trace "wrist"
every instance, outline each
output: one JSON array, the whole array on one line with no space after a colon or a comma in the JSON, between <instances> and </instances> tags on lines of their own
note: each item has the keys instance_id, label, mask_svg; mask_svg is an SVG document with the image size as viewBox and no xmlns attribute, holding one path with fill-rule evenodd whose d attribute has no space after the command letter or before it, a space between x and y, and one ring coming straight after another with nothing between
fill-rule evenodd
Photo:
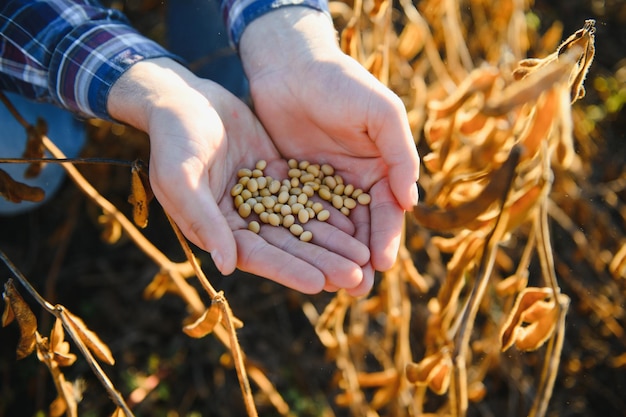
<instances>
[{"instance_id":1,"label":"wrist","mask_svg":"<svg viewBox=\"0 0 626 417\"><path fill-rule=\"evenodd\" d=\"M186 97L186 92L191 90L196 78L191 72L170 58L157 58L140 61L131 67L112 85L107 100L107 110L111 118L130 125L148 133L150 119L154 110L165 106L176 107L174 103Z\"/></svg>"},{"instance_id":2,"label":"wrist","mask_svg":"<svg viewBox=\"0 0 626 417\"><path fill-rule=\"evenodd\" d=\"M259 17L248 25L243 33L239 46L239 50L246 73L248 77L268 68L293 68L294 64L301 62L312 62L316 60L322 60L330 54L340 52L336 31L330 18L326 13L305 6L292 6L280 8Z\"/></svg>"}]
</instances>

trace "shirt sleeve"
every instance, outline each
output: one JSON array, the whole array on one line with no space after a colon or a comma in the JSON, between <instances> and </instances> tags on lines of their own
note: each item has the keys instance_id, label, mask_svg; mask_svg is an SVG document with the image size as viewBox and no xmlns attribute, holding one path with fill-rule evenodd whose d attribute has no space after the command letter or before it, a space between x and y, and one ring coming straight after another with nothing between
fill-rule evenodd
<instances>
[{"instance_id":1,"label":"shirt sleeve","mask_svg":"<svg viewBox=\"0 0 626 417\"><path fill-rule=\"evenodd\" d=\"M329 15L328 4L327 0L220 0L223 18L227 28L230 41L233 46L237 49L242 34L247 25L262 15L278 8L289 6L305 6L325 13Z\"/></svg>"},{"instance_id":2,"label":"shirt sleeve","mask_svg":"<svg viewBox=\"0 0 626 417\"><path fill-rule=\"evenodd\" d=\"M0 2L0 89L13 91L34 99L51 102L84 116L110 119L106 109L106 100L111 87L120 76L133 64L144 59L167 56L178 59L161 46L141 35L129 25L125 17L119 11L105 8L95 1L43 0L37 1L14 0Z\"/></svg>"}]
</instances>

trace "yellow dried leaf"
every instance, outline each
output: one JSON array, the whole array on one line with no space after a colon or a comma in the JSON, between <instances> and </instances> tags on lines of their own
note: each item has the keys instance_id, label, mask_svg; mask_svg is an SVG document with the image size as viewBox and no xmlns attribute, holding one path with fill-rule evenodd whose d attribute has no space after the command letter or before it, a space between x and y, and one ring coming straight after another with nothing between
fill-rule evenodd
<instances>
[{"instance_id":1,"label":"yellow dried leaf","mask_svg":"<svg viewBox=\"0 0 626 417\"><path fill-rule=\"evenodd\" d=\"M614 278L622 277L622 278L626 277L626 243L623 243L621 247L613 257L609 265L609 270Z\"/></svg>"},{"instance_id":2,"label":"yellow dried leaf","mask_svg":"<svg viewBox=\"0 0 626 417\"><path fill-rule=\"evenodd\" d=\"M75 354L70 353L70 346L68 342L64 340L65 335L62 321L57 318L56 320L50 336L49 348L59 366L70 366L75 362L77 358Z\"/></svg>"},{"instance_id":3,"label":"yellow dried leaf","mask_svg":"<svg viewBox=\"0 0 626 417\"><path fill-rule=\"evenodd\" d=\"M148 194L144 182L141 177L141 168L137 161L135 161L132 166L131 172L132 176L131 185L131 194L128 198L128 202L133 205L133 220L136 225L141 228L145 228L148 223L148 211L149 201Z\"/></svg>"},{"instance_id":4,"label":"yellow dried leaf","mask_svg":"<svg viewBox=\"0 0 626 417\"><path fill-rule=\"evenodd\" d=\"M92 331L88 329L82 319L68 311L67 309L63 309L61 313L63 315L68 319L67 321L89 349L96 356L101 360L110 365L114 365L115 361L108 346Z\"/></svg>"},{"instance_id":5,"label":"yellow dried leaf","mask_svg":"<svg viewBox=\"0 0 626 417\"><path fill-rule=\"evenodd\" d=\"M558 320L559 306L551 288L544 288L530 287L523 290L519 295L502 329L501 334L502 351L506 350L514 344L519 350L530 351L538 349L552 335ZM566 296L558 294L559 300Z\"/></svg>"},{"instance_id":6,"label":"yellow dried leaf","mask_svg":"<svg viewBox=\"0 0 626 417\"><path fill-rule=\"evenodd\" d=\"M456 229L465 226L471 221L476 219L479 215L485 211L498 199L503 197L505 192L507 191L521 155L521 148L515 147L511 150L509 157L505 163L491 173L489 182L475 199L447 209L418 205L413 209L413 214L417 222L421 225L427 228L440 231Z\"/></svg>"},{"instance_id":7,"label":"yellow dried leaf","mask_svg":"<svg viewBox=\"0 0 626 417\"><path fill-rule=\"evenodd\" d=\"M63 397L61 396L57 396L52 402L49 407L49 416L52 417L59 417L63 415L67 409L67 403Z\"/></svg>"},{"instance_id":8,"label":"yellow dried leaf","mask_svg":"<svg viewBox=\"0 0 626 417\"><path fill-rule=\"evenodd\" d=\"M0 169L0 195L10 202L17 203L24 201L38 202L43 200L45 193L43 189L39 187L32 187L24 183L16 181L4 170Z\"/></svg>"},{"instance_id":9,"label":"yellow dried leaf","mask_svg":"<svg viewBox=\"0 0 626 417\"><path fill-rule=\"evenodd\" d=\"M159 271L154 277L150 284L145 288L143 294L144 298L153 300L160 299L164 294L169 293L167 292L176 294L180 292L179 288L177 287L167 271Z\"/></svg>"},{"instance_id":10,"label":"yellow dried leaf","mask_svg":"<svg viewBox=\"0 0 626 417\"><path fill-rule=\"evenodd\" d=\"M497 295L501 297L508 296L512 295L521 291L525 288L528 282L528 275L527 271L520 272L522 273L512 275L502 280L495 285L495 290Z\"/></svg>"},{"instance_id":11,"label":"yellow dried leaf","mask_svg":"<svg viewBox=\"0 0 626 417\"><path fill-rule=\"evenodd\" d=\"M29 306L21 296L15 287L12 280L10 278L4 286L3 298L6 304L10 306L12 313L7 313L7 319L12 314L18 324L20 331L20 339L16 351L16 355L18 360L26 357L32 353L35 347L36 341L37 320ZM3 323L4 321L4 313L3 315Z\"/></svg>"},{"instance_id":12,"label":"yellow dried leaf","mask_svg":"<svg viewBox=\"0 0 626 417\"><path fill-rule=\"evenodd\" d=\"M426 385L434 392L440 395L446 392L449 386L452 368L453 366L449 351L446 349L426 357L416 364L412 363L408 364L406 368L406 374L409 381L419 385Z\"/></svg>"},{"instance_id":13,"label":"yellow dried leaf","mask_svg":"<svg viewBox=\"0 0 626 417\"><path fill-rule=\"evenodd\" d=\"M118 242L122 235L122 227L115 217L109 213L104 213L98 217L98 223L103 226L103 229L101 235L102 240L109 244L114 244Z\"/></svg>"},{"instance_id":14,"label":"yellow dried leaf","mask_svg":"<svg viewBox=\"0 0 626 417\"><path fill-rule=\"evenodd\" d=\"M49 405L49 417L60 417L64 414L69 417L78 417L77 408L77 402L74 393L74 387L72 383L66 380L62 373L58 373L57 376L58 380L55 383L57 387L58 395L56 399Z\"/></svg>"},{"instance_id":15,"label":"yellow dried leaf","mask_svg":"<svg viewBox=\"0 0 626 417\"><path fill-rule=\"evenodd\" d=\"M425 37L420 28L416 23L408 22L404 27L398 38L396 49L399 55L404 58L409 60L415 57L423 48L425 44Z\"/></svg>"},{"instance_id":16,"label":"yellow dried leaf","mask_svg":"<svg viewBox=\"0 0 626 417\"><path fill-rule=\"evenodd\" d=\"M183 327L183 330L188 336L196 338L201 338L212 332L215 326L221 321L222 315L222 310L220 307L218 302L212 302L209 308L194 322Z\"/></svg>"}]
</instances>

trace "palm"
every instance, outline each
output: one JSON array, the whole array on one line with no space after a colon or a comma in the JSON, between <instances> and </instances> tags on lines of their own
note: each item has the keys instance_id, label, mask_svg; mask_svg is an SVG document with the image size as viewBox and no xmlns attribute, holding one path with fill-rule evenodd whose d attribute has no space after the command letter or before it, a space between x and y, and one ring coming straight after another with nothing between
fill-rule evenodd
<instances>
[{"instance_id":1,"label":"palm","mask_svg":"<svg viewBox=\"0 0 626 417\"><path fill-rule=\"evenodd\" d=\"M168 109L155 114L150 129L152 149L151 162L151 180L155 193L164 207L193 242L214 254L218 252L224 257L236 253L236 259L216 259L223 272L230 272L236 267L266 277L303 292L317 292L323 288L354 287L364 278L360 265L366 264L369 254L367 248L333 225L315 225L325 235L332 235L336 239L330 242L319 239L312 244L300 242L287 231L280 228L263 227L260 236L247 230L247 222L237 214L229 190L237 182L236 175L239 168L253 166L259 158L269 161L267 173L280 178L286 171L286 164L253 114L243 103L213 83L203 80L193 87L203 96L187 102L183 111Z\"/></svg>"},{"instance_id":2,"label":"palm","mask_svg":"<svg viewBox=\"0 0 626 417\"><path fill-rule=\"evenodd\" d=\"M403 218L403 207L407 207L407 189L416 170L409 163L403 179L401 165L411 158L408 128L400 102L357 63L337 50L332 58L308 63L302 66L301 71L294 71L292 67L280 71L267 71L249 75L253 101L257 114L279 151L286 157L305 158L311 161L330 163L350 182L371 192L373 200L369 210L360 210L352 219L358 226L355 236L371 248L373 267L384 270L390 267L397 251Z\"/></svg>"}]
</instances>

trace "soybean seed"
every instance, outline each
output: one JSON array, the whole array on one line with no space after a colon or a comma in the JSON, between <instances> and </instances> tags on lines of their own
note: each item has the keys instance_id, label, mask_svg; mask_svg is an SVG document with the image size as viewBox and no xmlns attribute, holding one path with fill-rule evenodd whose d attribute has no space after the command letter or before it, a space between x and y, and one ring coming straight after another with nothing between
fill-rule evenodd
<instances>
[{"instance_id":1,"label":"soybean seed","mask_svg":"<svg viewBox=\"0 0 626 417\"><path fill-rule=\"evenodd\" d=\"M323 204L319 202L314 202L311 207L316 214L319 214L324 208Z\"/></svg>"},{"instance_id":2,"label":"soybean seed","mask_svg":"<svg viewBox=\"0 0 626 417\"><path fill-rule=\"evenodd\" d=\"M288 166L293 169L298 167L298 161L297 161L294 159L289 159L288 162Z\"/></svg>"},{"instance_id":3,"label":"soybean seed","mask_svg":"<svg viewBox=\"0 0 626 417\"><path fill-rule=\"evenodd\" d=\"M306 242L312 241L313 235L311 231L305 231L301 233L299 237L301 241Z\"/></svg>"},{"instance_id":4,"label":"soybean seed","mask_svg":"<svg viewBox=\"0 0 626 417\"><path fill-rule=\"evenodd\" d=\"M247 218L251 213L251 208L249 204L245 203L239 206L238 211L239 215L243 218Z\"/></svg>"},{"instance_id":5,"label":"soybean seed","mask_svg":"<svg viewBox=\"0 0 626 417\"><path fill-rule=\"evenodd\" d=\"M334 174L334 169L331 165L327 164L323 164L321 167L321 171L327 176L330 176Z\"/></svg>"},{"instance_id":6,"label":"soybean seed","mask_svg":"<svg viewBox=\"0 0 626 417\"><path fill-rule=\"evenodd\" d=\"M262 176L264 175L262 170L258 169L254 169L252 172L252 176L253 178L257 178Z\"/></svg>"},{"instance_id":7,"label":"soybean seed","mask_svg":"<svg viewBox=\"0 0 626 417\"><path fill-rule=\"evenodd\" d=\"M323 181L323 183L329 187L329 189L333 190L336 188L337 184L337 182L334 177L325 177Z\"/></svg>"},{"instance_id":8,"label":"soybean seed","mask_svg":"<svg viewBox=\"0 0 626 417\"><path fill-rule=\"evenodd\" d=\"M302 170L306 170L310 163L309 161L303 160L304 161L300 161L298 165L298 168Z\"/></svg>"},{"instance_id":9,"label":"soybean seed","mask_svg":"<svg viewBox=\"0 0 626 417\"><path fill-rule=\"evenodd\" d=\"M345 215L345 216L349 216L350 214L350 210L346 207L345 206L340 208L341 213Z\"/></svg>"},{"instance_id":10,"label":"soybean seed","mask_svg":"<svg viewBox=\"0 0 626 417\"><path fill-rule=\"evenodd\" d=\"M343 195L344 193L345 185L343 184L337 184L337 186L333 189L333 193L339 195Z\"/></svg>"},{"instance_id":11,"label":"soybean seed","mask_svg":"<svg viewBox=\"0 0 626 417\"><path fill-rule=\"evenodd\" d=\"M243 185L239 183L238 182L231 190L231 196L235 197L239 195L240 195L243 190Z\"/></svg>"},{"instance_id":12,"label":"soybean seed","mask_svg":"<svg viewBox=\"0 0 626 417\"><path fill-rule=\"evenodd\" d=\"M307 203L308 199L308 198L307 194L303 193L301 194L299 194L297 199L298 203L305 205Z\"/></svg>"},{"instance_id":13,"label":"soybean seed","mask_svg":"<svg viewBox=\"0 0 626 417\"><path fill-rule=\"evenodd\" d=\"M280 218L278 214L274 213L270 213L268 217L268 222L273 226L279 226L280 224Z\"/></svg>"},{"instance_id":14,"label":"soybean seed","mask_svg":"<svg viewBox=\"0 0 626 417\"><path fill-rule=\"evenodd\" d=\"M302 226L296 223L293 223L289 228L290 231L293 235L298 237L299 236L304 232L304 230Z\"/></svg>"},{"instance_id":15,"label":"soybean seed","mask_svg":"<svg viewBox=\"0 0 626 417\"><path fill-rule=\"evenodd\" d=\"M252 173L251 169L243 168L241 169L239 169L237 174L239 178L246 177L251 177Z\"/></svg>"},{"instance_id":16,"label":"soybean seed","mask_svg":"<svg viewBox=\"0 0 626 417\"><path fill-rule=\"evenodd\" d=\"M332 198L332 194L328 188L326 188L320 187L320 189L318 191L319 197L326 201L330 201Z\"/></svg>"},{"instance_id":17,"label":"soybean seed","mask_svg":"<svg viewBox=\"0 0 626 417\"><path fill-rule=\"evenodd\" d=\"M364 205L368 205L371 201L371 197L370 195L366 193L361 193L363 194L358 195L357 200L359 204Z\"/></svg>"},{"instance_id":18,"label":"soybean seed","mask_svg":"<svg viewBox=\"0 0 626 417\"><path fill-rule=\"evenodd\" d=\"M263 189L266 188L267 184L267 178L262 176L257 178L258 187L259 189Z\"/></svg>"},{"instance_id":19,"label":"soybean seed","mask_svg":"<svg viewBox=\"0 0 626 417\"><path fill-rule=\"evenodd\" d=\"M284 204L280 206L280 213L284 216L286 216L292 213L292 209L291 206Z\"/></svg>"},{"instance_id":20,"label":"soybean seed","mask_svg":"<svg viewBox=\"0 0 626 417\"><path fill-rule=\"evenodd\" d=\"M330 215L330 214L329 210L324 209L317 213L317 216L316 216L319 221L326 221L329 219Z\"/></svg>"},{"instance_id":21,"label":"soybean seed","mask_svg":"<svg viewBox=\"0 0 626 417\"><path fill-rule=\"evenodd\" d=\"M236 197L235 195L234 202L235 208L239 208L240 205L244 203L244 200L242 196L241 195L237 195Z\"/></svg>"},{"instance_id":22,"label":"soybean seed","mask_svg":"<svg viewBox=\"0 0 626 417\"><path fill-rule=\"evenodd\" d=\"M269 196L267 197L263 197L262 202L263 206L264 206L268 209L269 209L273 208L276 203L276 201L272 198Z\"/></svg>"},{"instance_id":23,"label":"soybean seed","mask_svg":"<svg viewBox=\"0 0 626 417\"><path fill-rule=\"evenodd\" d=\"M258 234L260 230L260 224L256 221L251 221L248 225L248 229L253 232Z\"/></svg>"},{"instance_id":24,"label":"soybean seed","mask_svg":"<svg viewBox=\"0 0 626 417\"><path fill-rule=\"evenodd\" d=\"M288 172L288 176L291 178L299 178L302 174L301 170L296 168L291 168Z\"/></svg>"},{"instance_id":25,"label":"soybean seed","mask_svg":"<svg viewBox=\"0 0 626 417\"><path fill-rule=\"evenodd\" d=\"M298 219L301 224L304 224L308 222L309 220L309 213L304 208L297 213L298 215Z\"/></svg>"},{"instance_id":26,"label":"soybean seed","mask_svg":"<svg viewBox=\"0 0 626 417\"><path fill-rule=\"evenodd\" d=\"M341 209L343 206L343 199L341 196L337 195L333 195L331 200L333 207L335 207L337 209Z\"/></svg>"},{"instance_id":27,"label":"soybean seed","mask_svg":"<svg viewBox=\"0 0 626 417\"><path fill-rule=\"evenodd\" d=\"M281 185L280 181L276 180L272 180L269 185L268 188L271 193L274 194L278 193L280 189Z\"/></svg>"},{"instance_id":28,"label":"soybean seed","mask_svg":"<svg viewBox=\"0 0 626 417\"><path fill-rule=\"evenodd\" d=\"M343 194L347 196L351 196L351 195L354 191L354 186L351 184L346 184L344 188Z\"/></svg>"},{"instance_id":29,"label":"soybean seed","mask_svg":"<svg viewBox=\"0 0 626 417\"><path fill-rule=\"evenodd\" d=\"M287 203L288 199L289 199L290 195L288 191L282 191L278 196L278 202L282 204L283 204Z\"/></svg>"},{"instance_id":30,"label":"soybean seed","mask_svg":"<svg viewBox=\"0 0 626 417\"><path fill-rule=\"evenodd\" d=\"M266 209L266 207L261 203L256 203L253 207L253 211L257 214L259 214L265 211Z\"/></svg>"},{"instance_id":31,"label":"soybean seed","mask_svg":"<svg viewBox=\"0 0 626 417\"><path fill-rule=\"evenodd\" d=\"M256 178L250 178L250 181L246 184L246 188L252 193L259 190L259 184L256 179Z\"/></svg>"},{"instance_id":32,"label":"soybean seed","mask_svg":"<svg viewBox=\"0 0 626 417\"><path fill-rule=\"evenodd\" d=\"M284 216L283 219L282 225L287 228L290 228L295 222L295 218L292 214L288 214Z\"/></svg>"},{"instance_id":33,"label":"soybean seed","mask_svg":"<svg viewBox=\"0 0 626 417\"><path fill-rule=\"evenodd\" d=\"M298 215L300 211L300 210L304 210L304 206L303 205L299 203L294 203L296 204L291 205L292 212L294 215Z\"/></svg>"},{"instance_id":34,"label":"soybean seed","mask_svg":"<svg viewBox=\"0 0 626 417\"><path fill-rule=\"evenodd\" d=\"M343 202L344 206L349 209L351 210L355 208L357 204L357 202L353 199L349 197L345 197Z\"/></svg>"},{"instance_id":35,"label":"soybean seed","mask_svg":"<svg viewBox=\"0 0 626 417\"><path fill-rule=\"evenodd\" d=\"M267 164L268 163L264 160L259 160L256 164L256 169L263 170L266 168Z\"/></svg>"},{"instance_id":36,"label":"soybean seed","mask_svg":"<svg viewBox=\"0 0 626 417\"><path fill-rule=\"evenodd\" d=\"M245 189L241 192L242 199L247 200L252 197L252 192L249 191L251 190Z\"/></svg>"},{"instance_id":37,"label":"soybean seed","mask_svg":"<svg viewBox=\"0 0 626 417\"><path fill-rule=\"evenodd\" d=\"M259 219L264 223L269 223L269 213L267 212L263 212L259 214Z\"/></svg>"}]
</instances>

